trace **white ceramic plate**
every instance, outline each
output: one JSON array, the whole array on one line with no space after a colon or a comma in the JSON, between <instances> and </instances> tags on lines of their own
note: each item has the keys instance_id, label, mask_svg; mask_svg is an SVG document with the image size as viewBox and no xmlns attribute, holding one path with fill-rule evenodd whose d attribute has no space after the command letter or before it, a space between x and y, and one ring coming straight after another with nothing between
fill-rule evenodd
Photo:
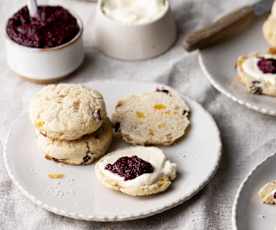
<instances>
[{"instance_id":1,"label":"white ceramic plate","mask_svg":"<svg viewBox=\"0 0 276 230\"><path fill-rule=\"evenodd\" d=\"M264 229L275 230L276 228L276 220L275 216L276 212L276 206L266 205L261 202L257 194L260 188L265 184L276 179L276 154L269 157L255 168L242 184L237 194L235 202L233 208L233 224L235 230L260 230Z\"/></svg>"},{"instance_id":2,"label":"white ceramic plate","mask_svg":"<svg viewBox=\"0 0 276 230\"><path fill-rule=\"evenodd\" d=\"M260 96L247 93L245 88L236 80L234 82L234 77L237 75L234 64L238 56L254 52L266 52L268 48L262 33L262 26L265 19L260 19L245 31L230 40L204 50L201 50L199 57L200 64L205 74L213 86L218 90L233 100L249 108L262 113L276 116L276 97Z\"/></svg>"},{"instance_id":3,"label":"white ceramic plate","mask_svg":"<svg viewBox=\"0 0 276 230\"><path fill-rule=\"evenodd\" d=\"M131 197L109 190L101 185L95 178L93 165L87 166L71 166L58 164L54 162L45 160L36 145L34 131L28 117L27 112L17 119L11 129L5 148L4 158L8 172L13 181L26 196L37 205L57 214L77 219L101 221L120 221L141 218L156 214L180 204L194 195L203 188L214 174L217 168L221 154L221 143L217 127L211 116L197 103L191 99L185 98L192 109L192 126L186 138L174 146L164 148L164 150L170 160L176 163L178 168L178 176L176 180L168 191L162 194L150 197L140 198ZM87 84L103 93L106 102L109 115L113 112L114 105L119 98L131 94L155 90L157 86L155 84L132 82L92 82ZM48 179L48 173L52 172L64 173L65 177L59 180ZM123 143L116 141L112 148L117 148Z\"/></svg>"}]
</instances>

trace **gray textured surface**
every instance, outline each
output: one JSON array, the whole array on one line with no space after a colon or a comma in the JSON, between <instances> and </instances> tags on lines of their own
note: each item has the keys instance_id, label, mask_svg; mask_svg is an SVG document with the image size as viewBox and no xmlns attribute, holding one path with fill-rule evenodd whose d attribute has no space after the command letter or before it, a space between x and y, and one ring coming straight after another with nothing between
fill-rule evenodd
<instances>
[{"instance_id":1,"label":"gray textured surface","mask_svg":"<svg viewBox=\"0 0 276 230\"><path fill-rule=\"evenodd\" d=\"M68 0L51 0L55 3L61 2L79 12L86 24L85 41L87 53L87 58L85 63L79 71L66 81L71 82L84 82L96 79L113 79L155 81L171 85L181 92L192 97L202 104L214 117L221 131L224 146L223 157L220 168L216 176L206 188L193 199L178 207L159 215L143 220L119 223L91 223L72 220L54 215L35 206L23 197L11 182L5 171L2 160L0 162L0 229L7 230L38 229L65 230L78 229L84 230L93 229L123 230L130 229L152 229L219 230L231 230L231 209L235 193L239 184L250 169L258 162L275 150L274 138L276 131L275 118L256 113L238 105L219 93L209 85L198 65L197 58L197 53L188 54L178 45L161 57L149 61L134 63L126 63L106 58L93 49L92 45L91 32L95 4ZM9 126L22 110L27 110L29 99L33 92L41 87L17 78L5 65L3 37L1 33L0 42L1 51L0 60L0 141L4 143ZM181 32L186 32L204 25L241 4L238 0L225 1L213 0L172 0L172 4ZM6 18L24 1L1 0L0 9L0 26L3 33ZM259 151L257 150L265 143L269 143ZM247 0L242 4L251 1Z\"/></svg>"}]
</instances>

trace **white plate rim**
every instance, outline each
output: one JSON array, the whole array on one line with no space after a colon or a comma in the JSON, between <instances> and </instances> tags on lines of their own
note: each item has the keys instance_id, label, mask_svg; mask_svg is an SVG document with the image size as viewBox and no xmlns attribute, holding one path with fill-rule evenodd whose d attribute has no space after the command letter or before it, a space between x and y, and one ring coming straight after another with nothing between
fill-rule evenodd
<instances>
[{"instance_id":1,"label":"white plate rim","mask_svg":"<svg viewBox=\"0 0 276 230\"><path fill-rule=\"evenodd\" d=\"M211 73L208 70L204 62L203 51L199 51L199 55L198 58L200 66L204 74L211 84L220 92L229 98L238 103L241 105L245 106L250 109L261 113L273 116L276 116L276 110L272 110L264 108L257 106L254 105L238 98L234 95L230 93L218 84L216 82L213 78Z\"/></svg>"},{"instance_id":2,"label":"white plate rim","mask_svg":"<svg viewBox=\"0 0 276 230\"><path fill-rule=\"evenodd\" d=\"M140 219L152 216L173 208L181 204L190 199L202 190L209 182L215 175L220 164L222 156L222 144L220 132L218 127L214 119L208 111L200 104L196 101L187 96L184 96L180 93L179 93L187 102L192 101L200 107L204 111L211 121L216 129L217 135L219 141L218 146L218 153L216 153L218 157L217 163L214 168L209 174L204 182L199 186L189 193L190 194L171 203L157 208L150 209L146 212L142 212L134 214L122 215L115 215L112 217L104 216L88 215L90 216L80 214L75 212L68 212L64 210L50 206L40 200L25 190L21 184L15 177L10 168L8 163L7 150L7 143L11 134L11 132L16 123L27 111L24 111L13 121L8 132L3 148L3 152L4 164L9 176L13 182L23 195L27 198L33 203L39 207L58 215L67 217L78 220L90 221L105 222L115 222L133 220ZM110 83L114 82L118 83L126 83L130 81L118 80L98 80L80 83L86 85L86 84L101 83ZM131 81L132 83L143 84L147 84L153 86L163 86L174 91L176 90L167 85L155 82L137 81Z\"/></svg>"},{"instance_id":3,"label":"white plate rim","mask_svg":"<svg viewBox=\"0 0 276 230\"><path fill-rule=\"evenodd\" d=\"M236 230L240 230L242 229L238 229L237 222L237 208L239 201L241 197L241 193L243 188L245 187L249 180L257 170L259 170L260 167L267 162L270 161L271 158L276 157L276 153L273 153L267 157L253 168L241 183L239 187L235 196L233 205L232 210L232 221L233 229Z\"/></svg>"}]
</instances>

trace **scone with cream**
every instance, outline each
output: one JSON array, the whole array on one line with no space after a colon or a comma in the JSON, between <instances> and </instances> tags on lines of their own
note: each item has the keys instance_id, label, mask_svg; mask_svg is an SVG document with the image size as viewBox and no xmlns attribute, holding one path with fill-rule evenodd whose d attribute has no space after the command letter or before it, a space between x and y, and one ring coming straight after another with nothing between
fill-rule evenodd
<instances>
[{"instance_id":1,"label":"scone with cream","mask_svg":"<svg viewBox=\"0 0 276 230\"><path fill-rule=\"evenodd\" d=\"M112 120L116 132L120 134L125 141L131 144L146 145L171 145L184 135L190 123L189 117L190 109L181 97L173 90L163 88L165 89L158 89L154 92L150 92L139 95L132 95L122 99L116 104L115 111L112 116Z\"/></svg>"},{"instance_id":2,"label":"scone with cream","mask_svg":"<svg viewBox=\"0 0 276 230\"><path fill-rule=\"evenodd\" d=\"M266 184L259 190L258 194L260 198L263 203L268 204L275 205L276 203L276 181L273 181Z\"/></svg>"},{"instance_id":3,"label":"scone with cream","mask_svg":"<svg viewBox=\"0 0 276 230\"><path fill-rule=\"evenodd\" d=\"M106 117L106 111L103 96L98 91L76 84L58 84L56 85L50 85L44 88L35 95L31 103L30 112L31 121L39 132L48 138L60 140L67 140L69 141L78 139L85 135L95 132L102 124Z\"/></svg>"},{"instance_id":4,"label":"scone with cream","mask_svg":"<svg viewBox=\"0 0 276 230\"><path fill-rule=\"evenodd\" d=\"M238 78L241 83L244 84L248 91L253 94L257 94L261 95L262 94L272 96L276 96L276 54L252 54L247 56L243 56L239 57L236 63L236 67L238 74Z\"/></svg>"},{"instance_id":5,"label":"scone with cream","mask_svg":"<svg viewBox=\"0 0 276 230\"><path fill-rule=\"evenodd\" d=\"M112 132L113 132L111 123L107 118L100 128L95 132L91 134L84 136L80 139L72 141L67 141L53 140L43 135L37 131L38 139L38 145L41 150L45 155L45 159L53 160L57 162L74 165L85 165L93 163L97 159L106 153L111 144L112 140Z\"/></svg>"},{"instance_id":6,"label":"scone with cream","mask_svg":"<svg viewBox=\"0 0 276 230\"><path fill-rule=\"evenodd\" d=\"M176 165L168 160L163 152L159 148L153 147L144 147L132 147L119 150L110 153L101 158L96 164L95 169L96 176L103 185L111 189L133 196L147 196L165 191L176 177Z\"/></svg>"}]
</instances>

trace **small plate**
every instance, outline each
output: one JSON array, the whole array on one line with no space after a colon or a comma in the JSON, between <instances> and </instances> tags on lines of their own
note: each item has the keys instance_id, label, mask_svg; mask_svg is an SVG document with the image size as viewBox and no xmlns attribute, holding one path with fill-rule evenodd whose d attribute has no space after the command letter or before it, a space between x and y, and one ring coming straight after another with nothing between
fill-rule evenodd
<instances>
[{"instance_id":1,"label":"small plate","mask_svg":"<svg viewBox=\"0 0 276 230\"><path fill-rule=\"evenodd\" d=\"M59 164L44 159L43 155L36 145L34 130L26 112L16 120L10 131L5 147L4 159L7 170L14 183L18 186L22 193L39 206L57 214L77 219L100 221L118 221L142 218L159 213L180 204L189 199L205 186L214 174L218 166L221 154L221 143L217 126L212 118L199 104L192 100L185 97L192 111L191 118L192 125L185 139L170 147L163 148L169 159L177 164L178 173L178 177L169 190L161 194L149 197L139 198L132 197L116 192L110 190L104 187L96 180L94 172L94 165L86 166L72 166ZM160 85L136 82L117 82L90 82L87 85L100 91L104 95L109 116L112 112L115 104L118 99L128 95L155 90ZM47 174L53 172L62 173L65 175L63 179L57 180L49 179ZM113 149L117 148L124 143L118 140L113 143Z\"/></svg>"},{"instance_id":2,"label":"small plate","mask_svg":"<svg viewBox=\"0 0 276 230\"><path fill-rule=\"evenodd\" d=\"M233 225L235 230L252 230L269 229L274 230L276 226L276 220L275 216L276 210L276 206L269 205L263 204L260 200L258 196L258 192L261 187L267 183L272 181L276 179L276 154L273 154L255 168L245 180L240 187L236 197L235 202L233 208Z\"/></svg>"},{"instance_id":3,"label":"small plate","mask_svg":"<svg viewBox=\"0 0 276 230\"><path fill-rule=\"evenodd\" d=\"M262 53L267 52L268 47L262 33L262 26L264 22L264 19L260 19L246 30L230 40L224 42L204 50L200 50L199 61L201 66L207 78L216 89L228 97L242 105L259 112L271 115L276 116L276 98L274 97L255 95L249 94L241 83L236 80L234 80L237 75L234 65L237 58L241 55L257 52Z\"/></svg>"}]
</instances>

